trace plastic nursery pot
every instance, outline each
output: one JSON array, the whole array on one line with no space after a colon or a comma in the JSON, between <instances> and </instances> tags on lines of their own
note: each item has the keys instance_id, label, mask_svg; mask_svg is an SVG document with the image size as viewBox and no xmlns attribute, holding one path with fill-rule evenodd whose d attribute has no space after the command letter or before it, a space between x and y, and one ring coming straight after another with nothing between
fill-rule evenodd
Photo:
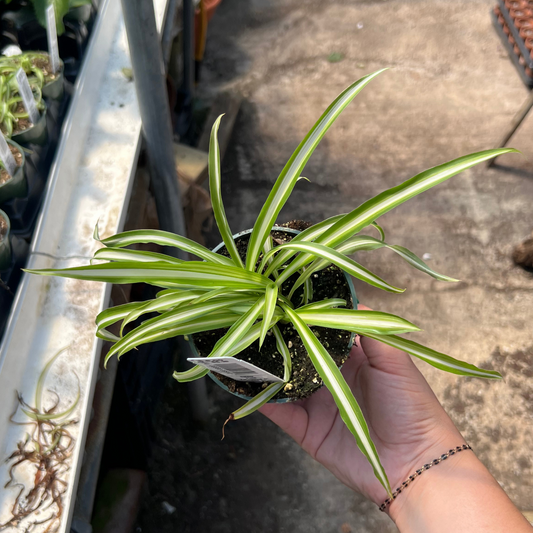
<instances>
[{"instance_id":1,"label":"plastic nursery pot","mask_svg":"<svg viewBox=\"0 0 533 533\"><path fill-rule=\"evenodd\" d=\"M11 265L12 259L12 254L9 236L10 232L10 221L8 217L4 211L0 210L0 272L8 270Z\"/></svg>"},{"instance_id":2,"label":"plastic nursery pot","mask_svg":"<svg viewBox=\"0 0 533 533\"><path fill-rule=\"evenodd\" d=\"M217 385L227 392L244 400L249 400L252 398L238 392L232 391L210 371L208 375ZM357 308L358 301L353 283L349 275L345 274L346 281L350 291L354 308ZM295 229L277 226L273 226L272 230L296 235L301 232ZM286 403L297 400L297 398L280 398L271 400L267 403ZM195 344L191 337L189 337L189 344L193 353L193 357L198 357L200 356ZM236 240L240 237L250 234L253 229L248 229L233 235L233 239ZM346 350L348 354L353 345L355 336L352 332ZM216 254L224 245L223 241L212 250Z\"/></svg>"},{"instance_id":3,"label":"plastic nursery pot","mask_svg":"<svg viewBox=\"0 0 533 533\"><path fill-rule=\"evenodd\" d=\"M42 96L51 100L62 100L64 93L64 64L60 59L60 69L55 75L54 79L45 84L42 89Z\"/></svg>"},{"instance_id":4,"label":"plastic nursery pot","mask_svg":"<svg viewBox=\"0 0 533 533\"><path fill-rule=\"evenodd\" d=\"M5 176L0 176L0 204L8 201L14 198L24 198L28 193L28 184L25 172L25 163L26 161L23 149L16 143L9 139L5 139L8 145L12 146L18 150L22 157L21 162L13 176L9 176L3 169L1 173Z\"/></svg>"},{"instance_id":5,"label":"plastic nursery pot","mask_svg":"<svg viewBox=\"0 0 533 533\"><path fill-rule=\"evenodd\" d=\"M30 127L24 130L13 134L12 136L12 140L19 144L32 144L43 145L46 143L48 136L46 126L46 121L47 109L45 105L45 109L41 112L40 117L36 124L32 124Z\"/></svg>"}]
</instances>

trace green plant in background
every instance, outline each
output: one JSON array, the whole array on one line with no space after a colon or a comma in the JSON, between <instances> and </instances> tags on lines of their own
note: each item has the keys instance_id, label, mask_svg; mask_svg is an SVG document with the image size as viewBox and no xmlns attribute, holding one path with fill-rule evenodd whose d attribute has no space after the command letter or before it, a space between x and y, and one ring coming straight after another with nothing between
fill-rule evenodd
<instances>
[{"instance_id":1,"label":"green plant in background","mask_svg":"<svg viewBox=\"0 0 533 533\"><path fill-rule=\"evenodd\" d=\"M326 110L296 149L279 176L255 223L244 260L240 257L226 218L221 196L221 173L217 133L221 116L212 128L209 158L209 180L215 219L230 257L219 255L188 239L168 232L151 230L129 231L100 240L103 246L93 257L105 263L57 270L31 270L32 273L115 283L145 282L162 288L155 299L145 302L133 302L111 308L99 314L96 320L98 337L114 342L106 358L120 356L139 345L164 339L222 328L230 328L216 344L208 357L235 356L257 339L262 344L268 332L272 332L284 361L284 382L291 378L291 357L277 323L291 323L299 335L315 368L334 398L344 421L373 468L376 476L390 494L390 486L360 408L333 359L309 326L319 326L352 332L372 338L405 351L442 370L465 376L500 379L498 372L481 369L397 335L420 330L415 325L400 317L381 312L347 309L345 300L333 299L311 302L312 274L333 264L346 273L385 291L400 293L404 291L390 284L347 256L357 251L369 251L384 247L391 249L412 266L438 280L452 282L457 281L435 272L412 252L400 246L386 244L383 229L375 222L379 217L418 194L479 163L501 154L516 151L512 149L489 150L468 155L427 170L365 202L348 214L334 216L301 232L289 242L274 247L270 234L278 215L299 179L306 163L321 139L340 113L365 86L382 70L362 78L342 92ZM127 246L147 242L177 248L197 256L202 261L182 261L168 255L127 249ZM273 383L231 415L235 419L246 416L274 397L285 384ZM173 373L180 383L204 377L209 371L200 365L186 371ZM124 327L146 313L159 313L125 334ZM362 230L373 225L380 232L380 240L361 234ZM283 284L294 275L298 278L288 294L282 293ZM121 322L122 326L119 337L108 331L108 326ZM303 298L296 297L295 289L303 285Z\"/></svg>"},{"instance_id":2,"label":"green plant in background","mask_svg":"<svg viewBox=\"0 0 533 533\"><path fill-rule=\"evenodd\" d=\"M56 24L56 30L58 35L62 35L65 30L63 19L68 12L74 9L91 3L91 0L31 0L33 5L34 11L37 19L40 25L46 28L47 27L46 16L46 10L49 5L54 5Z\"/></svg>"}]
</instances>

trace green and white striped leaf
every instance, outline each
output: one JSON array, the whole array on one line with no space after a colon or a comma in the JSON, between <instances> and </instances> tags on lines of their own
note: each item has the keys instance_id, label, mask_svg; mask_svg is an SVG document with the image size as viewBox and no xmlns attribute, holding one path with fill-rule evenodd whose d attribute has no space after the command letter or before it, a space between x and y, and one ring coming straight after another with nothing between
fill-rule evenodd
<instances>
[{"instance_id":1,"label":"green and white striped leaf","mask_svg":"<svg viewBox=\"0 0 533 533\"><path fill-rule=\"evenodd\" d=\"M240 317L224 336L216 343L208 357L222 357L227 355L238 342L241 337L245 335L264 310L265 300L265 296L263 296L245 313Z\"/></svg>"},{"instance_id":2,"label":"green and white striped leaf","mask_svg":"<svg viewBox=\"0 0 533 533\"><path fill-rule=\"evenodd\" d=\"M235 348L240 342L250 331L255 321L262 312L264 305L264 296L232 325L226 335L218 341L212 351L207 357L219 357L236 355ZM195 365L194 367L182 372L174 372L173 377L180 382L189 382L205 376L210 371L200 365Z\"/></svg>"},{"instance_id":3,"label":"green and white striped leaf","mask_svg":"<svg viewBox=\"0 0 533 533\"><path fill-rule=\"evenodd\" d=\"M491 379L501 379L501 376L497 371L481 369L472 364L461 361L410 340L394 335L380 335L367 333L366 336L399 349L426 362L435 367L441 370L458 375Z\"/></svg>"},{"instance_id":4,"label":"green and white striped leaf","mask_svg":"<svg viewBox=\"0 0 533 533\"><path fill-rule=\"evenodd\" d=\"M372 467L377 478L390 496L391 490L387 476L381 463L375 446L370 436L369 430L361 410L344 378L332 358L313 333L297 313L289 308L285 307L285 311L298 332L315 367L326 386L331 393L338 408L341 416L347 427L356 439L358 447L367 458Z\"/></svg>"},{"instance_id":5,"label":"green and white striped leaf","mask_svg":"<svg viewBox=\"0 0 533 533\"><path fill-rule=\"evenodd\" d=\"M305 305L309 304L313 297L313 286L311 278L307 278L304 283L304 288L302 298L302 303Z\"/></svg>"},{"instance_id":6,"label":"green and white striped leaf","mask_svg":"<svg viewBox=\"0 0 533 533\"><path fill-rule=\"evenodd\" d=\"M385 233L382 227L374 221L374 222L369 225L373 227L378 231L378 232L380 236L380 240L383 241L385 241Z\"/></svg>"},{"instance_id":7,"label":"green and white striped leaf","mask_svg":"<svg viewBox=\"0 0 533 533\"><path fill-rule=\"evenodd\" d=\"M339 95L325 111L296 149L280 174L257 219L250 237L247 253L246 267L249 271L254 269L262 247L280 211L287 200L312 153L329 128L343 110L364 87L375 77L386 69L382 69L372 74L365 76L350 86Z\"/></svg>"},{"instance_id":8,"label":"green and white striped leaf","mask_svg":"<svg viewBox=\"0 0 533 533\"><path fill-rule=\"evenodd\" d=\"M154 243L163 246L174 247L196 256L208 262L225 265L234 265L232 260L219 254L214 253L203 246L187 238L162 230L133 230L120 233L102 240L96 239L107 247L117 247L121 248L130 245L144 243Z\"/></svg>"},{"instance_id":9,"label":"green and white striped leaf","mask_svg":"<svg viewBox=\"0 0 533 533\"><path fill-rule=\"evenodd\" d=\"M100 260L129 262L165 262L175 264L182 263L182 260L165 254L138 250L134 250L119 248L105 247L96 251L91 262L94 260Z\"/></svg>"},{"instance_id":10,"label":"green and white striped leaf","mask_svg":"<svg viewBox=\"0 0 533 533\"><path fill-rule=\"evenodd\" d=\"M285 386L285 383L276 382L269 385L246 403L230 415L229 420L237 420L245 417L251 414L267 403L269 401Z\"/></svg>"},{"instance_id":11,"label":"green and white striped leaf","mask_svg":"<svg viewBox=\"0 0 533 533\"><path fill-rule=\"evenodd\" d=\"M278 291L278 287L275 283L271 283L271 284L267 286L265 293L265 301L263 313L263 318L261 331L260 335L259 346L261 348L268 331L270 323L274 314L275 309L277 301Z\"/></svg>"},{"instance_id":12,"label":"green and white striped leaf","mask_svg":"<svg viewBox=\"0 0 533 533\"><path fill-rule=\"evenodd\" d=\"M372 333L377 334L389 335L417 331L421 330L410 322L398 316L383 312L348 309L311 310L302 308L296 310L299 317L307 324L329 328L349 331L365 335Z\"/></svg>"},{"instance_id":13,"label":"green and white striped leaf","mask_svg":"<svg viewBox=\"0 0 533 533\"><path fill-rule=\"evenodd\" d=\"M279 247L305 252L311 253L315 256L320 257L334 264L349 274L370 284L371 285L389 292L400 293L405 291L389 284L379 277L371 272L363 266L348 258L341 253L326 246L315 243L307 242L294 242L292 241ZM290 298L294 292L301 284L298 280L292 288L289 297ZM275 283L279 286L283 273ZM268 253L275 253L275 249Z\"/></svg>"},{"instance_id":14,"label":"green and white striped leaf","mask_svg":"<svg viewBox=\"0 0 533 533\"><path fill-rule=\"evenodd\" d=\"M294 236L291 242L298 242L303 241L308 242L314 240L328 229L339 220L345 216L345 214L341 214L329 218L308 228L305 230ZM257 272L261 273L267 264L270 265L264 275L268 277L271 275L274 270L279 268L291 257L298 252L291 250L282 250L273 258L263 259L260 267ZM265 249L265 253L269 251Z\"/></svg>"},{"instance_id":15,"label":"green and white striped leaf","mask_svg":"<svg viewBox=\"0 0 533 533\"><path fill-rule=\"evenodd\" d=\"M246 271L238 267L193 261L186 261L179 264L173 265L166 263L140 263L120 262L85 266L62 269L26 270L28 272L43 275L124 284L139 282L149 283L162 286L169 285L176 288L218 288L225 287L241 289L252 289L265 288L272 281L256 273Z\"/></svg>"},{"instance_id":16,"label":"green and white striped leaf","mask_svg":"<svg viewBox=\"0 0 533 533\"><path fill-rule=\"evenodd\" d=\"M331 247L335 247L351 237L378 218L389 211L417 195L441 183L457 174L491 158L507 153L519 151L511 148L504 148L500 149L488 150L464 156L444 164L434 167L419 174L399 185L383 192L364 203L341 219L317 238L316 242ZM308 263L312 258L310 254L302 254L293 261L280 275L276 282L281 283Z\"/></svg>"},{"instance_id":17,"label":"green and white striped leaf","mask_svg":"<svg viewBox=\"0 0 533 533\"><path fill-rule=\"evenodd\" d=\"M284 364L284 375L283 379L285 383L289 381L291 377L292 373L292 362L291 355L279 328L277 325L274 325L272 329L275 336L277 350L282 356Z\"/></svg>"},{"instance_id":18,"label":"green and white striped leaf","mask_svg":"<svg viewBox=\"0 0 533 533\"><path fill-rule=\"evenodd\" d=\"M265 254L269 252L274 247L273 244L273 240L271 235L270 233L267 237L263 246L263 254ZM273 275L274 279L278 277L279 273L275 268L272 272L272 277ZM267 260L267 264L270 264L272 261L272 257L271 257ZM257 270L260 274L262 272L262 268L261 268Z\"/></svg>"},{"instance_id":19,"label":"green and white striped leaf","mask_svg":"<svg viewBox=\"0 0 533 533\"><path fill-rule=\"evenodd\" d=\"M308 304L297 309L298 312L302 311L313 310L329 309L337 307L346 307L347 303L346 300L338 298L331 298Z\"/></svg>"},{"instance_id":20,"label":"green and white striped leaf","mask_svg":"<svg viewBox=\"0 0 533 533\"><path fill-rule=\"evenodd\" d=\"M140 345L147 343L149 334L162 330L166 330L170 328L175 328L194 319L224 308L228 308L232 303L233 299L211 302L206 302L196 305L184 306L174 310L168 311L158 316L146 321L128 333L119 341L114 344L108 354L108 358L117 353L119 357L126 352Z\"/></svg>"},{"instance_id":21,"label":"green and white striped leaf","mask_svg":"<svg viewBox=\"0 0 533 533\"><path fill-rule=\"evenodd\" d=\"M226 357L232 357L237 355L252 344L254 342L259 339L260 333L262 326L262 321L259 321L250 328L241 338L228 353L225 354ZM281 312L274 315L268 329L273 328L277 323L285 314Z\"/></svg>"},{"instance_id":22,"label":"green and white striped leaf","mask_svg":"<svg viewBox=\"0 0 533 533\"><path fill-rule=\"evenodd\" d=\"M95 322L97 327L96 336L101 339L114 342L121 339L117 336L108 331L106 328L122 320L136 309L145 305L145 301L140 302L132 302L112 307L101 312L97 316Z\"/></svg>"},{"instance_id":23,"label":"green and white striped leaf","mask_svg":"<svg viewBox=\"0 0 533 533\"><path fill-rule=\"evenodd\" d=\"M220 156L219 146L217 134L222 116L221 114L216 120L212 127L210 139L208 163L209 183L211 201L216 222L224 243L234 263L237 267L245 268L244 267L231 232L226 216L222 198L221 187L221 179Z\"/></svg>"},{"instance_id":24,"label":"green and white striped leaf","mask_svg":"<svg viewBox=\"0 0 533 533\"><path fill-rule=\"evenodd\" d=\"M354 236L337 247L336 250L342 254L349 255L358 251L369 250L373 250L385 247L393 251L413 267L423 272L440 281L451 282L455 282L460 281L448 276L438 273L430 268L425 262L408 249L398 245L391 245L369 236ZM315 272L327 267L330 263L325 260L316 260L302 273L301 278L297 280L297 286L301 285L306 280Z\"/></svg>"},{"instance_id":25,"label":"green and white striped leaf","mask_svg":"<svg viewBox=\"0 0 533 533\"><path fill-rule=\"evenodd\" d=\"M122 323L120 333L121 336L126 325L134 321L144 314L155 312L162 313L174 309L180 305L196 299L199 295L203 294L202 291L174 291L171 293L147 302L142 306L138 307L125 317Z\"/></svg>"}]
</instances>

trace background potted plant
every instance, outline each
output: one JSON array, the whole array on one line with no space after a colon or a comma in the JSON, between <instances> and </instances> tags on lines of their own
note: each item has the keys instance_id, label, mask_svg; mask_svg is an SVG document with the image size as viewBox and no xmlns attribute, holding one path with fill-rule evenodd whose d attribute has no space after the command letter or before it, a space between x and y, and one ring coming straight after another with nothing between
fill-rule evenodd
<instances>
[{"instance_id":1,"label":"background potted plant","mask_svg":"<svg viewBox=\"0 0 533 533\"><path fill-rule=\"evenodd\" d=\"M18 86L15 76L18 69L13 70L5 68L4 73L0 74L0 127L4 135L20 144L30 143L39 144L43 144L47 141L46 122L46 105L42 97L42 92L36 77L29 80L31 88L34 94L36 106L39 112L39 119L34 125L29 119L28 113L24 106L22 98L19 93Z\"/></svg>"},{"instance_id":2,"label":"background potted plant","mask_svg":"<svg viewBox=\"0 0 533 533\"><path fill-rule=\"evenodd\" d=\"M22 198L26 196L28 192L28 184L25 172L25 155L23 150L18 144L11 140L7 139L6 142L10 148L17 165L15 173L11 176L5 168L4 164L0 161L0 205L14 198Z\"/></svg>"},{"instance_id":3,"label":"background potted plant","mask_svg":"<svg viewBox=\"0 0 533 533\"><path fill-rule=\"evenodd\" d=\"M256 221L246 244L234 240L226 218L221 196L220 158L217 137L220 117L213 126L209 157L209 178L214 215L228 255L213 252L185 238L168 232L146 230L126 232L100 240L97 229L94 236L104 245L93 257L105 263L64 269L29 270L37 274L116 283L147 282L162 289L153 300L120 305L100 313L96 319L97 337L114 342L106 357L120 356L139 345L175 336L211 332L217 337L207 359L236 356L255 342L258 354L268 338L272 339L283 362L282 382L272 382L229 417L235 419L245 416L282 393L295 378L294 342L285 338L281 328L293 329L319 377L330 391L344 421L372 466L376 476L390 495L391 489L361 410L338 368L340 364L332 359L327 344L317 333L317 328L364 335L403 350L442 370L470 377L501 378L497 372L478 368L397 335L418 330L417 326L402 318L382 312L350 309L347 299L327 297L320 299L312 292L316 281L332 265L346 273L383 290L399 294L403 290L390 284L347 256L353 252L388 247L412 266L439 280L450 282L457 281L435 272L412 252L400 246L386 244L383 229L375 222L379 217L418 194L475 165L513 149L489 150L468 155L427 170L363 203L348 214L338 215L305 229L291 240L277 242L270 237L277 217L298 180L311 154L338 115L381 70L362 78L346 89L333 101L296 149L279 176ZM199 257L202 261L182 261L169 255L126 249L127 246L145 242L178 248ZM210 373L206 367L198 365L188 370L173 374L180 383L197 379ZM159 313L126 333L124 327L149 313ZM379 239L361 233L362 229L373 225L379 232ZM118 337L106 328L117 322L123 323Z\"/></svg>"}]
</instances>

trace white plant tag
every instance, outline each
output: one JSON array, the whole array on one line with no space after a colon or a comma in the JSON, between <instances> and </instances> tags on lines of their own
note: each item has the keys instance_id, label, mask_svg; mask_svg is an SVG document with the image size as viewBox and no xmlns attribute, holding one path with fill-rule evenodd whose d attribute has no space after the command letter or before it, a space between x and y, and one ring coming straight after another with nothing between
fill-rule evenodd
<instances>
[{"instance_id":1,"label":"white plant tag","mask_svg":"<svg viewBox=\"0 0 533 533\"><path fill-rule=\"evenodd\" d=\"M2 161L6 170L10 176L14 176L17 168L16 162L12 153L2 133L0 131L0 158Z\"/></svg>"},{"instance_id":2,"label":"white plant tag","mask_svg":"<svg viewBox=\"0 0 533 533\"><path fill-rule=\"evenodd\" d=\"M40 117L33 95L28 79L24 71L21 67L16 74L16 78L19 88L20 94L22 98L23 102L25 108L28 113L31 124L36 124Z\"/></svg>"},{"instance_id":3,"label":"white plant tag","mask_svg":"<svg viewBox=\"0 0 533 533\"><path fill-rule=\"evenodd\" d=\"M56 26L55 9L53 3L46 9L47 27L48 48L52 71L53 73L57 73L60 67L58 45L57 33Z\"/></svg>"},{"instance_id":4,"label":"white plant tag","mask_svg":"<svg viewBox=\"0 0 533 533\"><path fill-rule=\"evenodd\" d=\"M250 363L231 357L220 357L208 358L200 357L198 358L188 358L187 360L235 380L238 381L264 382L278 382L283 383L282 379Z\"/></svg>"}]
</instances>

